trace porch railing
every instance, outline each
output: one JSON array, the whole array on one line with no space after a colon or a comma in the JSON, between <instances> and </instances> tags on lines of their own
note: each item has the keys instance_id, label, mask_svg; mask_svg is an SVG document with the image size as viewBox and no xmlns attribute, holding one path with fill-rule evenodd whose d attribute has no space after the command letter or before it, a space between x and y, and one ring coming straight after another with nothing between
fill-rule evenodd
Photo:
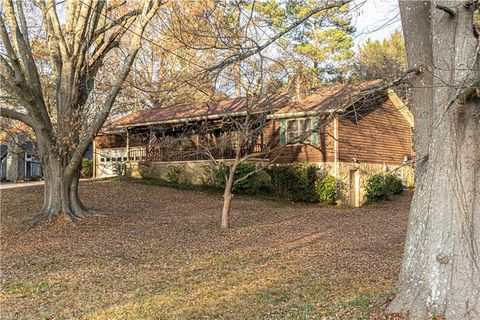
<instances>
[{"instance_id":1,"label":"porch railing","mask_svg":"<svg viewBox=\"0 0 480 320\"><path fill-rule=\"evenodd\" d=\"M213 148L207 152L201 149L179 149L160 147L162 148L156 149L152 152L147 154L146 148L140 149L130 150L127 158L131 161L154 161L161 162L184 161L208 160L212 157L216 159L234 159L236 152L234 148ZM260 144L256 144L246 148L242 148L241 153L242 157L249 154L260 153L265 151L265 145Z\"/></svg>"}]
</instances>

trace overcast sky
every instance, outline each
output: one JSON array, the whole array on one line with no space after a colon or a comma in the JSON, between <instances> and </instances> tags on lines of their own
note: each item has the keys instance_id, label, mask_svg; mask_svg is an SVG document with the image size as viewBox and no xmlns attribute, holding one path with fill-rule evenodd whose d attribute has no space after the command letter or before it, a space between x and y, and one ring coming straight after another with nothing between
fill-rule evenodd
<instances>
[{"instance_id":1,"label":"overcast sky","mask_svg":"<svg viewBox=\"0 0 480 320\"><path fill-rule=\"evenodd\" d=\"M401 30L401 26L398 5L398 0L356 0L353 2L357 5L361 5L361 7L354 12L353 22L357 30L355 41L356 47L365 42L365 40L369 38L381 40L389 37L391 33L397 30Z\"/></svg>"}]
</instances>

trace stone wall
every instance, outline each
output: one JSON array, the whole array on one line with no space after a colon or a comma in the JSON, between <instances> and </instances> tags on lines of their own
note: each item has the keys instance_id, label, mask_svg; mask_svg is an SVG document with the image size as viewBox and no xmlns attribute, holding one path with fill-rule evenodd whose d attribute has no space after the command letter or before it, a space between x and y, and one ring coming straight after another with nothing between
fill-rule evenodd
<instances>
[{"instance_id":1,"label":"stone wall","mask_svg":"<svg viewBox=\"0 0 480 320\"><path fill-rule=\"evenodd\" d=\"M182 161L180 162L171 162L167 163L161 162L143 163L133 162L127 163L127 170L132 178L152 178L168 180L168 172L176 172L179 183L200 184L213 184L215 181L215 175L210 161ZM396 169L399 165L389 165L358 163L353 163L339 162L337 169L337 179L339 180L338 195L338 204L343 206L352 205L350 206L361 205L366 201L365 189L366 182L371 175ZM411 166L404 166L395 172L402 180L406 186L413 186L414 172ZM329 174L335 176L334 162L317 163L317 166ZM358 203L354 203L352 196L354 182L353 180L356 174L358 178Z\"/></svg>"},{"instance_id":2,"label":"stone wall","mask_svg":"<svg viewBox=\"0 0 480 320\"><path fill-rule=\"evenodd\" d=\"M138 162L130 162L127 166L127 170L132 178L151 178L168 180L168 174L169 172L178 174L178 183L184 183L200 185L205 184L212 185L215 181L215 174L212 165L210 161L180 161L176 162L152 162L148 163Z\"/></svg>"},{"instance_id":3,"label":"stone wall","mask_svg":"<svg viewBox=\"0 0 480 320\"><path fill-rule=\"evenodd\" d=\"M351 187L353 183L352 179L357 173L359 182L359 190L358 194L359 198L359 205L365 204L366 198L366 194L365 189L368 178L373 174L390 172L398 168L398 165L379 164L359 163L355 163L339 162L337 165L337 178L339 182L337 197L337 204L342 205L356 206L352 198L352 192L354 192ZM414 183L414 169L409 165L400 168L393 173L397 174L402 180L404 186L413 187ZM334 162L317 163L317 165L331 175L335 177Z\"/></svg>"}]
</instances>

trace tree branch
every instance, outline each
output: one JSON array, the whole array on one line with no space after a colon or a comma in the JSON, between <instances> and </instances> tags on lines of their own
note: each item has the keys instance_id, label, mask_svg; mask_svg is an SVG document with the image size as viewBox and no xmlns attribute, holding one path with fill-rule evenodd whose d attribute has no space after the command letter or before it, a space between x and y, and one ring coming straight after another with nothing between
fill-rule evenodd
<instances>
[{"instance_id":1,"label":"tree branch","mask_svg":"<svg viewBox=\"0 0 480 320\"><path fill-rule=\"evenodd\" d=\"M353 1L354 0L342 0L338 2L333 4L320 7L312 10L304 16L293 23L284 30L275 35L268 40L265 44L261 45L254 49L238 54L231 56L219 63L209 68L205 69L205 72L212 72L216 70L221 70L231 64L236 62L241 61L255 54L259 53L285 35L303 23L307 20L312 16L321 12L324 11L343 6Z\"/></svg>"},{"instance_id":2,"label":"tree branch","mask_svg":"<svg viewBox=\"0 0 480 320\"><path fill-rule=\"evenodd\" d=\"M446 6L437 4L435 7L436 8L441 10L449 14L450 17L454 17L456 15L456 11L453 9Z\"/></svg>"},{"instance_id":3,"label":"tree branch","mask_svg":"<svg viewBox=\"0 0 480 320\"><path fill-rule=\"evenodd\" d=\"M464 104L471 98L476 95L478 95L478 93L480 89L480 80L477 80L477 81L465 89L463 92L459 93L459 99L460 103Z\"/></svg>"},{"instance_id":4,"label":"tree branch","mask_svg":"<svg viewBox=\"0 0 480 320\"><path fill-rule=\"evenodd\" d=\"M72 175L78 167L83 157L84 153L92 140L98 133L108 116L116 98L121 89L121 87L128 75L138 52L140 50L143 33L147 25L156 13L161 5L161 0L151 0L144 4L142 16L139 22L138 29L139 31L133 35L130 45L130 51L124 62L122 67L118 75L115 80L113 85L105 100L104 104L97 113L93 122L94 123L89 124L85 131L85 135L78 145L66 169L66 175Z\"/></svg>"},{"instance_id":5,"label":"tree branch","mask_svg":"<svg viewBox=\"0 0 480 320\"><path fill-rule=\"evenodd\" d=\"M5 22L1 14L0 15L0 35L5 49L8 54L10 63L12 68L15 72L15 81L20 82L25 81L25 76L24 71L20 63L17 55L14 49L11 41L6 27Z\"/></svg>"},{"instance_id":6,"label":"tree branch","mask_svg":"<svg viewBox=\"0 0 480 320\"><path fill-rule=\"evenodd\" d=\"M58 47L62 56L67 59L70 55L63 33L61 29L60 24L56 10L56 6L55 1L51 0L46 0L48 1L47 5L44 1L39 1L39 5L44 17L44 19L48 21L51 28L52 35L49 35L52 40L55 39L56 48Z\"/></svg>"},{"instance_id":7,"label":"tree branch","mask_svg":"<svg viewBox=\"0 0 480 320\"><path fill-rule=\"evenodd\" d=\"M9 108L4 107L0 107L0 115L1 117L14 119L22 122L33 128L34 124L34 120L28 114L19 112Z\"/></svg>"}]
</instances>

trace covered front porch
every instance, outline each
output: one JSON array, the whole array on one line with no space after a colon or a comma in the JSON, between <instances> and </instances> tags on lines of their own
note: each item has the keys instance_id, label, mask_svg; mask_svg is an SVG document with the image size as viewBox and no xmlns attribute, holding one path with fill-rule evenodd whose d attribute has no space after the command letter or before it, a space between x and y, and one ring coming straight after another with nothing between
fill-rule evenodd
<instances>
[{"instance_id":1,"label":"covered front porch","mask_svg":"<svg viewBox=\"0 0 480 320\"><path fill-rule=\"evenodd\" d=\"M266 151L268 146L264 140L264 134L260 129L256 134L251 134L246 139L242 132L231 123L226 123L222 121L210 121L203 123L164 125L157 125L126 128L126 152L128 161L135 162L168 162L189 161L222 160L234 159L238 152L240 157L257 154L262 154Z\"/></svg>"}]
</instances>

